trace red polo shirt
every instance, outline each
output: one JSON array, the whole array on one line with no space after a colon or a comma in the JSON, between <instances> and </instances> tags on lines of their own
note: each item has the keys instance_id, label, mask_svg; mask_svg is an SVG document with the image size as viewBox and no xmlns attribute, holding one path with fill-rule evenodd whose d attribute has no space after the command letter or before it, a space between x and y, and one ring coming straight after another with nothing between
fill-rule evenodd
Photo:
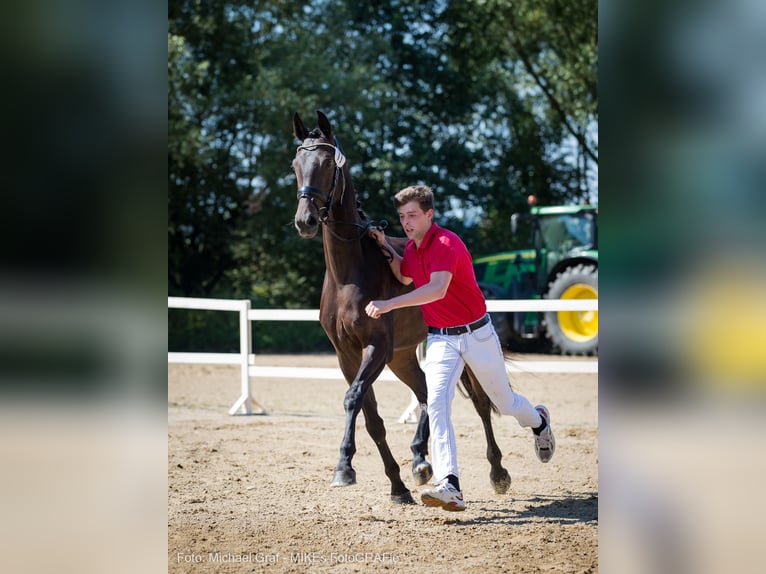
<instances>
[{"instance_id":1,"label":"red polo shirt","mask_svg":"<svg viewBox=\"0 0 766 574\"><path fill-rule=\"evenodd\" d=\"M432 223L421 244L420 248L416 248L414 240L410 240L406 245L401 266L401 275L412 278L416 288L428 283L432 272L449 271L452 277L444 298L421 306L425 323L429 326L441 328L469 324L483 317L486 312L486 302L476 280L470 254L461 239L453 232Z\"/></svg>"}]
</instances>

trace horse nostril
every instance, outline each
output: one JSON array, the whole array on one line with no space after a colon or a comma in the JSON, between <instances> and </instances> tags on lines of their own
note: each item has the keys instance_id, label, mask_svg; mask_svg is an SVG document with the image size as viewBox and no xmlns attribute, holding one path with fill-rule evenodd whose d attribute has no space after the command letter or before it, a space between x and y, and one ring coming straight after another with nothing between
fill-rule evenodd
<instances>
[{"instance_id":1,"label":"horse nostril","mask_svg":"<svg viewBox=\"0 0 766 574\"><path fill-rule=\"evenodd\" d=\"M313 227L319 224L316 218L312 215L308 217L307 223L308 225L312 227Z\"/></svg>"}]
</instances>

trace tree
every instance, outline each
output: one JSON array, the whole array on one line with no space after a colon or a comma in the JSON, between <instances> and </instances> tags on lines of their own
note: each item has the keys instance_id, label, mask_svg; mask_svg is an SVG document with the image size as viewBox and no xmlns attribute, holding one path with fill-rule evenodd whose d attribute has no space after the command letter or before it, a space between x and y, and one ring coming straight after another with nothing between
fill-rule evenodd
<instances>
[{"instance_id":1,"label":"tree","mask_svg":"<svg viewBox=\"0 0 766 574\"><path fill-rule=\"evenodd\" d=\"M560 163L559 173L551 182L550 193L541 194L541 200L574 200L590 194L589 163L598 164L597 126L598 120L597 68L598 31L597 12L598 6L596 0L517 0L511 3L494 0L458 0L450 3L444 17L451 22L453 32L449 44L452 57L466 74L473 74L472 70L487 70L492 81L502 85L509 83L526 113L532 113L539 128L555 131L549 135L557 145L549 146L550 161ZM572 174L560 162L568 152L567 161L575 168ZM565 148L574 146L574 155ZM509 109L506 117L514 117Z\"/></svg>"}]
</instances>

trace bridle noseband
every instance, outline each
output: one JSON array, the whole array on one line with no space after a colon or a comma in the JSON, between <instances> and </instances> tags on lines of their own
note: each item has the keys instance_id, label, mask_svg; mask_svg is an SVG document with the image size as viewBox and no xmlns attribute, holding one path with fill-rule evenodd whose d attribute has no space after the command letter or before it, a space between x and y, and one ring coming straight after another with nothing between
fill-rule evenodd
<instances>
[{"instance_id":1,"label":"bridle noseband","mask_svg":"<svg viewBox=\"0 0 766 574\"><path fill-rule=\"evenodd\" d=\"M320 200L325 205L317 209L322 209L327 210L327 203L328 199L322 191L315 187L311 186L304 186L299 188L297 193L297 197L299 200L304 198L313 201L315 198ZM332 198L332 191L330 196Z\"/></svg>"}]
</instances>

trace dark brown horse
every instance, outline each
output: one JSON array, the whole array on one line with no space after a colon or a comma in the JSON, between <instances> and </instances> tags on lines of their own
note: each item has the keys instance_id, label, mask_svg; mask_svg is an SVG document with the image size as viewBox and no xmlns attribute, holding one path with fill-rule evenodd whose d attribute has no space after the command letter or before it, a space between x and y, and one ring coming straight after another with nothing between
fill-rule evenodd
<instances>
[{"instance_id":1,"label":"dark brown horse","mask_svg":"<svg viewBox=\"0 0 766 574\"><path fill-rule=\"evenodd\" d=\"M298 188L298 204L294 222L301 237L313 239L322 224L324 228L323 244L326 267L320 305L320 322L336 350L341 370L349 385L344 402L346 415L345 430L340 449L340 458L335 470L332 486L355 484L355 472L351 464L355 451L355 432L357 415L363 410L367 430L380 452L391 487L391 500L401 503L414 503L411 494L402 481L399 467L387 444L384 423L378 412L372 385L386 366L411 389L422 406L411 448L413 455L412 470L417 485L425 484L432 477L432 467L426 459L429 436L426 381L416 355L417 346L425 339L427 332L419 307L397 309L377 319L369 318L364 310L370 300L388 299L411 289L396 280L376 242L366 234L371 222L359 208L346 159L325 115L318 111L318 127L309 132L296 112L293 119L294 134L301 142L293 162ZM512 480L501 464L501 454L493 435L490 417L493 406L471 373L467 369L460 378L483 422L488 445L487 455L491 465L490 477L496 492L505 493ZM406 240L398 242L402 248Z\"/></svg>"}]
</instances>

